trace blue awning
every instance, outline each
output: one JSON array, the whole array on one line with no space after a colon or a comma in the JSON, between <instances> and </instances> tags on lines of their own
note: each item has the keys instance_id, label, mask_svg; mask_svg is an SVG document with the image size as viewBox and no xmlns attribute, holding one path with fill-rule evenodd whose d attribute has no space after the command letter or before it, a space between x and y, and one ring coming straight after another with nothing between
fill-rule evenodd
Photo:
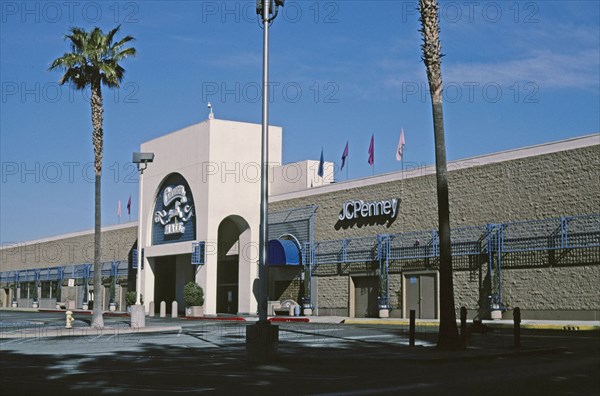
<instances>
[{"instance_id":1,"label":"blue awning","mask_svg":"<svg viewBox=\"0 0 600 396\"><path fill-rule=\"evenodd\" d=\"M287 240L270 240L268 244L268 266L296 266L300 265L300 252L298 246L293 241Z\"/></svg>"}]
</instances>

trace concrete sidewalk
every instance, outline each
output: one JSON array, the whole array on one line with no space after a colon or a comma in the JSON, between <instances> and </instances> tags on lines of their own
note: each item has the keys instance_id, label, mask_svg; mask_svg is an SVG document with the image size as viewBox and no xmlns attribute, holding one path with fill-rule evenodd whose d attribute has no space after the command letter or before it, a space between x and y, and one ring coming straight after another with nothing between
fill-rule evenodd
<instances>
[{"instance_id":1,"label":"concrete sidewalk","mask_svg":"<svg viewBox=\"0 0 600 396\"><path fill-rule=\"evenodd\" d=\"M521 328L526 329L554 330L573 331L594 331L600 330L600 321L576 321L528 320L526 319L521 321ZM365 325L409 325L409 319L397 319L387 318L383 319L373 318L347 318L342 322L346 324ZM482 323L486 326L493 329L498 328L502 329L513 328L514 324L513 320L483 320ZM439 320L429 319L424 320L416 319L416 326L430 326L435 327L439 326ZM467 324L472 324L473 320L467 320Z\"/></svg>"},{"instance_id":2,"label":"concrete sidewalk","mask_svg":"<svg viewBox=\"0 0 600 396\"><path fill-rule=\"evenodd\" d=\"M332 324L405 326L409 325L409 319L393 318L354 318L338 316L271 316L268 321L279 323L311 323ZM600 331L600 321L548 320L538 320L522 319L521 328L526 329L569 331ZM162 318L158 316L151 318L147 316L150 320L155 319L180 323L181 320L197 321L241 321L254 322L258 320L258 316L219 315L219 316L192 317L182 316L175 318L169 316ZM514 325L513 320L483 320L482 323L490 329L512 329ZM65 313L65 310L20 308L0 308L0 311L29 312ZM420 327L439 327L439 319L416 319L416 325ZM112 312L106 311L104 317L119 317L128 318L129 314L125 312ZM72 310L74 315L91 315L92 311L88 310ZM164 326L147 326L148 329L155 327L159 333ZM467 320L467 324L472 324L473 320ZM168 330L174 326L167 326ZM180 325L174 327L181 329Z\"/></svg>"}]
</instances>

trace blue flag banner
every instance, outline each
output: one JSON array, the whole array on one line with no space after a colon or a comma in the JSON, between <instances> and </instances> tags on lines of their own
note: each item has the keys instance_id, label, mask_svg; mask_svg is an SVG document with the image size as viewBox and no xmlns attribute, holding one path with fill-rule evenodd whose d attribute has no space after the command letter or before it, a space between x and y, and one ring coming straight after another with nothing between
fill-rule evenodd
<instances>
[{"instance_id":1,"label":"blue flag banner","mask_svg":"<svg viewBox=\"0 0 600 396\"><path fill-rule=\"evenodd\" d=\"M318 170L318 175L319 177L323 177L324 175L324 157L323 150L322 148L320 159Z\"/></svg>"}]
</instances>

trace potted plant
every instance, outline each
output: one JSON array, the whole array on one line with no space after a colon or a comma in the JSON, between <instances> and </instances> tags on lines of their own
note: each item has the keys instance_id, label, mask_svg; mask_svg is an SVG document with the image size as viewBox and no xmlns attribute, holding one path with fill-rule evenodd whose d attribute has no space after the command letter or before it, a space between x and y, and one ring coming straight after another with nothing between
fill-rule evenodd
<instances>
[{"instance_id":1,"label":"potted plant","mask_svg":"<svg viewBox=\"0 0 600 396\"><path fill-rule=\"evenodd\" d=\"M37 289L37 282L35 285L35 291L33 297L33 299L32 308L37 309L39 306L38 296Z\"/></svg>"},{"instance_id":2,"label":"potted plant","mask_svg":"<svg viewBox=\"0 0 600 396\"><path fill-rule=\"evenodd\" d=\"M186 315L194 317L200 317L204 316L204 294L203 290L201 286L194 282L190 282L185 285L184 290L184 299L187 306L186 311Z\"/></svg>"},{"instance_id":3,"label":"potted plant","mask_svg":"<svg viewBox=\"0 0 600 396\"><path fill-rule=\"evenodd\" d=\"M116 311L116 307L117 305L115 299L115 287L114 283L111 282L109 292L110 296L109 311L112 311L110 312Z\"/></svg>"},{"instance_id":4,"label":"potted plant","mask_svg":"<svg viewBox=\"0 0 600 396\"><path fill-rule=\"evenodd\" d=\"M135 305L136 301L136 291L131 290L127 292L125 297L127 308L127 312L131 312L131 306ZM143 304L143 295L140 295L140 303Z\"/></svg>"},{"instance_id":5,"label":"potted plant","mask_svg":"<svg viewBox=\"0 0 600 396\"><path fill-rule=\"evenodd\" d=\"M389 318L390 307L385 297L379 297L378 299L379 313L379 318Z\"/></svg>"}]
</instances>

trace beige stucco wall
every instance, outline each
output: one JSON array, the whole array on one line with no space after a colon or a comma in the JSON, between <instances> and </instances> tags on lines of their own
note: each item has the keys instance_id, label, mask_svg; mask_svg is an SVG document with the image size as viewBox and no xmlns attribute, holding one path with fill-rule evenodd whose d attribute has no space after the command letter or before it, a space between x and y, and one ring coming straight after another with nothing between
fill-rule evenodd
<instances>
[{"instance_id":1,"label":"beige stucco wall","mask_svg":"<svg viewBox=\"0 0 600 396\"><path fill-rule=\"evenodd\" d=\"M59 266L76 265L86 263L93 263L94 257L94 236L93 229L83 232L35 241L20 243L5 243L0 252L0 271L9 271L22 269L45 268ZM103 262L127 260L130 252L136 241L137 225L133 223L123 225L103 228L102 237L102 252L101 261Z\"/></svg>"}]
</instances>

